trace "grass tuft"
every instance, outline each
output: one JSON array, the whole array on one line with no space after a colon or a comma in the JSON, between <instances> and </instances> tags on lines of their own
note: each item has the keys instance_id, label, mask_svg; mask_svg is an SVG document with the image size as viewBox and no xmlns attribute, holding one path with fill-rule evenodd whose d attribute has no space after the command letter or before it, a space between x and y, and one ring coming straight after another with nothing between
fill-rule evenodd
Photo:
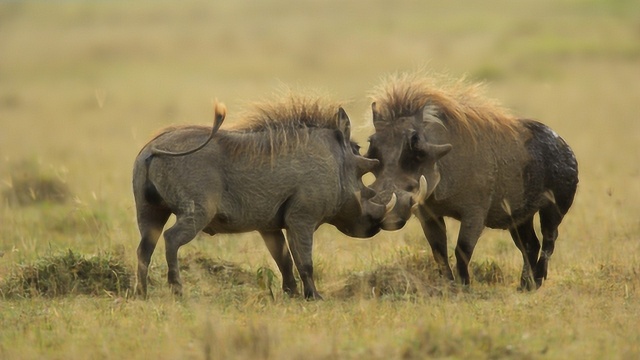
<instances>
[{"instance_id":1,"label":"grass tuft","mask_svg":"<svg viewBox=\"0 0 640 360\"><path fill-rule=\"evenodd\" d=\"M364 297L388 297L401 299L422 296L426 297L435 296L440 296L448 290L448 283L440 276L435 262L428 256L420 252L400 251L399 258L388 264L382 264L371 271L358 273L349 275L343 288L336 291L334 297L341 298Z\"/></svg>"},{"instance_id":2,"label":"grass tuft","mask_svg":"<svg viewBox=\"0 0 640 360\"><path fill-rule=\"evenodd\" d=\"M401 352L403 359L448 358L469 358L532 359L537 357L536 354L530 352L522 349L516 345L505 343L506 339L498 339L494 338L489 334L482 330L453 331L445 333L438 329L432 327L426 328L423 326L418 329L412 338L409 338ZM545 347L540 353L542 356L546 351Z\"/></svg>"},{"instance_id":3,"label":"grass tuft","mask_svg":"<svg viewBox=\"0 0 640 360\"><path fill-rule=\"evenodd\" d=\"M15 164L10 167L11 177L11 186L3 191L3 196L10 205L25 206L43 202L60 203L64 203L72 198L72 194L67 184L59 177L42 169L38 162L34 161L23 161Z\"/></svg>"},{"instance_id":4,"label":"grass tuft","mask_svg":"<svg viewBox=\"0 0 640 360\"><path fill-rule=\"evenodd\" d=\"M106 254L93 256L88 258L70 249L66 252L41 258L30 264L18 264L11 275L0 284L0 293L6 298L30 298L38 296L49 297L84 294L97 296L104 295L126 295L131 287L131 273L121 258Z\"/></svg>"},{"instance_id":5,"label":"grass tuft","mask_svg":"<svg viewBox=\"0 0 640 360\"><path fill-rule=\"evenodd\" d=\"M202 344L205 359L266 359L273 358L274 339L268 326L262 323L250 323L241 327L237 327L225 326L208 322L205 328Z\"/></svg>"},{"instance_id":6,"label":"grass tuft","mask_svg":"<svg viewBox=\"0 0 640 360\"><path fill-rule=\"evenodd\" d=\"M186 256L180 259L180 267L181 271L190 272L196 272L200 271L206 279L214 281L218 285L225 287L229 287L241 285L252 285L257 286L257 283L255 274L247 270L232 262L212 259L199 252L186 255Z\"/></svg>"},{"instance_id":7,"label":"grass tuft","mask_svg":"<svg viewBox=\"0 0 640 360\"><path fill-rule=\"evenodd\" d=\"M486 260L480 263L471 262L470 265L475 281L479 283L483 283L493 285L498 284L502 284L505 282L504 275L502 270L498 264L491 260Z\"/></svg>"},{"instance_id":8,"label":"grass tuft","mask_svg":"<svg viewBox=\"0 0 640 360\"><path fill-rule=\"evenodd\" d=\"M381 264L369 272L361 272L349 275L343 287L335 291L333 296L344 299L356 297L372 298L383 297L389 297L399 299L421 297L443 296L455 291L453 284L440 275L437 265L431 256L415 249L404 249L399 251L396 259L391 259L390 263ZM504 284L505 278L502 270L498 264L491 260L486 260L480 263L470 262L471 271L476 282L489 285Z\"/></svg>"}]
</instances>

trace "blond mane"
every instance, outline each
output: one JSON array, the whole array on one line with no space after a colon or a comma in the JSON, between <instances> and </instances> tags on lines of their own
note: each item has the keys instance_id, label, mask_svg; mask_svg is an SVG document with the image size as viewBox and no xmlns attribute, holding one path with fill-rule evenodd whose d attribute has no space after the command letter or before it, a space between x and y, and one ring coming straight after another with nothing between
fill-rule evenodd
<instances>
[{"instance_id":1,"label":"blond mane","mask_svg":"<svg viewBox=\"0 0 640 360\"><path fill-rule=\"evenodd\" d=\"M289 93L276 99L249 104L249 109L243 113L238 121L231 121L229 126L225 128L227 136L221 138L233 155L248 155L253 158L263 158L270 157L272 161L274 156L289 151L294 151L307 142L311 129L339 129L337 114L340 104L323 97ZM251 139L246 138L251 135Z\"/></svg>"},{"instance_id":2,"label":"blond mane","mask_svg":"<svg viewBox=\"0 0 640 360\"><path fill-rule=\"evenodd\" d=\"M497 102L482 95L483 86L479 83L470 83L464 79L451 79L444 76L429 75L421 72L392 75L383 80L381 84L375 88L370 97L376 104L377 111L386 122L401 117L414 115L426 105L434 106L446 119L448 127L462 136L470 136L474 141L479 133L490 131L507 135L514 135L518 128L517 118Z\"/></svg>"},{"instance_id":3,"label":"blond mane","mask_svg":"<svg viewBox=\"0 0 640 360\"><path fill-rule=\"evenodd\" d=\"M250 109L243 114L241 120L232 124L228 129L233 131L246 132L258 132L267 131L276 133L297 131L307 128L322 128L337 129L338 125L336 116L340 105L325 98L294 94L291 93L276 99L256 102L249 105Z\"/></svg>"}]
</instances>

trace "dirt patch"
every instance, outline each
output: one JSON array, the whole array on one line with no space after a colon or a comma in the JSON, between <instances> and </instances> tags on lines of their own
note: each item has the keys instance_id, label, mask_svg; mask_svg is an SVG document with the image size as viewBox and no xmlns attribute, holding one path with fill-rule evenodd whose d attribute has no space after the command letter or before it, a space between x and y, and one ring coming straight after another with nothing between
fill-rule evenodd
<instances>
[{"instance_id":1,"label":"dirt patch","mask_svg":"<svg viewBox=\"0 0 640 360\"><path fill-rule=\"evenodd\" d=\"M97 255L88 257L69 250L64 253L43 257L30 264L18 264L7 279L0 283L0 293L6 298L27 298L37 296L51 297L82 294L99 296L104 295L124 295L131 290L131 273L125 265L121 258L108 254Z\"/></svg>"}]
</instances>

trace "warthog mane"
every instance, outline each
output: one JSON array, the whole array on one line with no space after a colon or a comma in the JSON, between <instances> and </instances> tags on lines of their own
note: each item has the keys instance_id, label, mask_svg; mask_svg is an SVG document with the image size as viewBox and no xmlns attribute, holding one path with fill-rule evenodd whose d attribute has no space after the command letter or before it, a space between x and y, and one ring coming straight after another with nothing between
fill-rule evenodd
<instances>
[{"instance_id":1,"label":"warthog mane","mask_svg":"<svg viewBox=\"0 0 640 360\"><path fill-rule=\"evenodd\" d=\"M432 75L420 71L418 72L393 74L384 79L373 91L369 97L377 104L377 110L383 119L396 119L402 117L415 115L426 106L430 106L433 114L445 122L446 127L462 136L468 136L475 141L477 133L495 132L513 136L517 132L518 126L517 118L496 101L484 96L482 84L469 82L464 78L454 79L439 75Z\"/></svg>"},{"instance_id":2,"label":"warthog mane","mask_svg":"<svg viewBox=\"0 0 640 360\"><path fill-rule=\"evenodd\" d=\"M233 149L231 154L248 154L255 158L263 158L273 156L289 151L294 151L305 145L313 129L322 129L339 130L337 113L340 107L339 103L323 98L290 93L274 100L252 103L247 111L243 113L238 121L230 121L231 125L226 130L227 136L219 139L226 144L228 149Z\"/></svg>"}]
</instances>

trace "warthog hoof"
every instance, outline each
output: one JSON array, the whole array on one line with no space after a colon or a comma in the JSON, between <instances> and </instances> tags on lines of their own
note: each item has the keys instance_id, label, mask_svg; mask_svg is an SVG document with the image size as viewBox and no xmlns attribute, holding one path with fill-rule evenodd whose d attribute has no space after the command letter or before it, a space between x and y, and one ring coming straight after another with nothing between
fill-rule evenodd
<instances>
[{"instance_id":1,"label":"warthog hoof","mask_svg":"<svg viewBox=\"0 0 640 360\"><path fill-rule=\"evenodd\" d=\"M305 294L305 300L309 301L324 300L322 296L319 293L315 292L311 294Z\"/></svg>"},{"instance_id":2,"label":"warthog hoof","mask_svg":"<svg viewBox=\"0 0 640 360\"><path fill-rule=\"evenodd\" d=\"M138 285L136 285L134 291L135 296L138 298L145 300L147 299L147 293L146 289L143 289L142 286Z\"/></svg>"},{"instance_id":3,"label":"warthog hoof","mask_svg":"<svg viewBox=\"0 0 640 360\"><path fill-rule=\"evenodd\" d=\"M173 295L180 298L183 296L182 285L182 284L177 283L179 284L170 284L170 287Z\"/></svg>"}]
</instances>

